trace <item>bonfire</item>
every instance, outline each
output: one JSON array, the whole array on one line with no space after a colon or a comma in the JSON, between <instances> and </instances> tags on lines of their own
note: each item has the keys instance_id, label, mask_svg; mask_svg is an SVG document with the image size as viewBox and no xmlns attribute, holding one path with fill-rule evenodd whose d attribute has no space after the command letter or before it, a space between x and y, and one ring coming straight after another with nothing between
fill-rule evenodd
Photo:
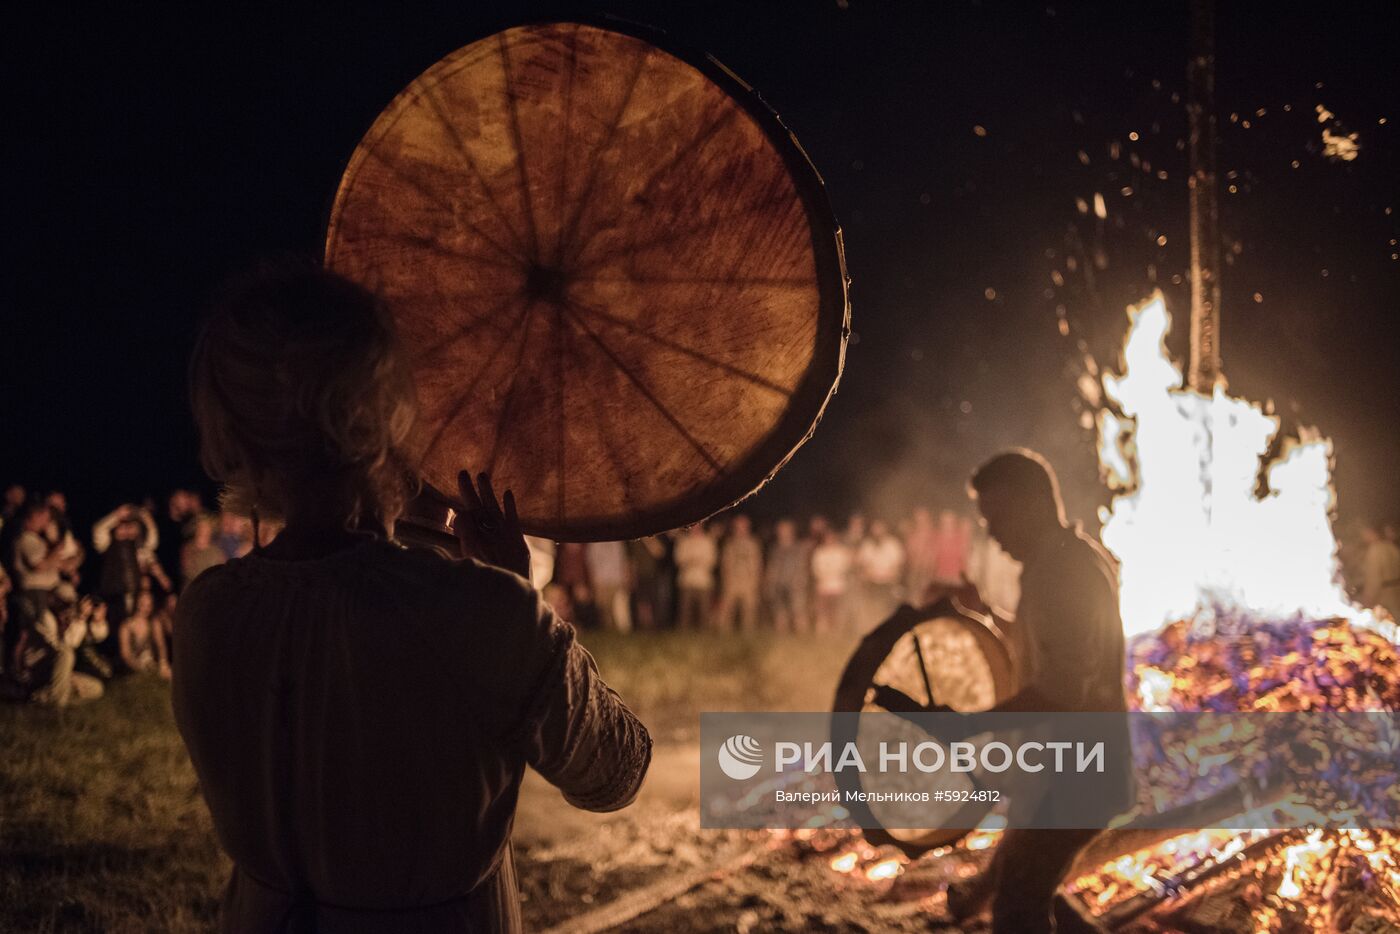
<instances>
[{"instance_id":1,"label":"bonfire","mask_svg":"<svg viewBox=\"0 0 1400 934\"><path fill-rule=\"evenodd\" d=\"M1230 395L1221 380L1209 395L1183 388L1182 371L1165 350L1171 319L1161 294L1130 310L1122 373L1103 375L1103 407L1099 414L1100 462L1114 499L1102 513L1102 541L1121 563L1121 613L1129 640L1128 687L1130 706L1143 711L1371 711L1400 709L1396 624L1377 612L1351 604L1342 585L1332 528L1331 444L1316 432L1278 443L1280 420L1259 404ZM1400 834L1362 830L1204 830L1186 831L1079 868L1066 888L1111 928L1150 931L1382 931L1400 923ZM911 861L898 854L829 837L831 871L866 884L894 885L899 877L956 878L978 871L1000 832L986 826L957 843ZM929 885L909 889L929 909L938 909L941 895Z\"/></svg>"}]
</instances>

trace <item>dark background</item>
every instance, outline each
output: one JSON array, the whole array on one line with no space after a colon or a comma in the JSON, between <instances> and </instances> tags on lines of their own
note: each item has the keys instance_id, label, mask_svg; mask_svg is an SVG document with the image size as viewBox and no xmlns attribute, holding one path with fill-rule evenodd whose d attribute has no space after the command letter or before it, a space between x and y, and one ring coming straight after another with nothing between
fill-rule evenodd
<instances>
[{"instance_id":1,"label":"dark background","mask_svg":"<svg viewBox=\"0 0 1400 934\"><path fill-rule=\"evenodd\" d=\"M686 44L708 50L761 91L799 137L824 176L846 236L856 331L840 391L815 437L750 508L759 512L905 509L913 500L959 505L966 471L997 448L1020 443L1043 449L1060 468L1073 514L1088 519L1102 496L1075 386L1086 359L1116 361L1129 305L1160 284L1179 320L1172 347L1184 352L1187 254L1184 131L1185 3L614 2L602 9L667 29ZM269 253L317 253L336 180L359 137L395 93L444 54L514 19L600 6L471 4L459 1L326 12L195 4L169 9L53 7L8 20L4 33L5 274L0 279L0 481L67 489L81 520L124 500L202 481L184 393L184 364L201 306L218 280ZM1233 392L1276 403L1289 428L1312 423L1334 439L1342 518L1400 514L1400 376L1394 320L1400 305L1395 169L1400 6L1392 2L1304 5L1222 2L1218 31L1222 187L1222 226L1234 260L1224 275L1223 353ZM1360 139L1360 158L1340 163L1320 154L1319 103ZM1103 192L1108 218L1079 211Z\"/></svg>"}]
</instances>

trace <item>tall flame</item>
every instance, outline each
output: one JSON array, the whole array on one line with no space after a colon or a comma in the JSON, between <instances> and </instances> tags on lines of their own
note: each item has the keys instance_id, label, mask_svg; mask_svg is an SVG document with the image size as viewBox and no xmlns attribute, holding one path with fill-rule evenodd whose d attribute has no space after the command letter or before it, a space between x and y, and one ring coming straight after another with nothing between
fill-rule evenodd
<instances>
[{"instance_id":1,"label":"tall flame","mask_svg":"<svg viewBox=\"0 0 1400 934\"><path fill-rule=\"evenodd\" d=\"M1219 384L1210 396L1183 389L1181 368L1170 359L1164 342L1172 321L1160 292L1129 311L1130 332L1125 343L1122 374L1104 374L1104 392L1118 410L1103 409L1099 419L1099 460L1112 486L1120 491L1101 513L1103 543L1121 562L1121 610L1127 635L1149 632L1178 619L1212 620L1221 611L1247 610L1270 618L1356 616L1341 587L1330 517L1333 503L1330 441L1314 434L1285 444L1281 455L1267 464L1263 460L1281 423L1257 404L1228 395Z\"/></svg>"}]
</instances>

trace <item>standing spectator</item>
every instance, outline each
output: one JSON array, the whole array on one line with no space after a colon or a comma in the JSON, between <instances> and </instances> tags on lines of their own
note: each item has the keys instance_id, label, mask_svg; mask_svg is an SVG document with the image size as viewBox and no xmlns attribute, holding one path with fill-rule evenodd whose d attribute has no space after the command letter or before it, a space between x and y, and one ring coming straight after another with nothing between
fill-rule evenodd
<instances>
[{"instance_id":1,"label":"standing spectator","mask_svg":"<svg viewBox=\"0 0 1400 934\"><path fill-rule=\"evenodd\" d=\"M997 610L997 614L1012 620L1019 601L1021 564L1007 554L994 539L983 530L974 531L969 554L967 575L987 604Z\"/></svg>"},{"instance_id":2,"label":"standing spectator","mask_svg":"<svg viewBox=\"0 0 1400 934\"><path fill-rule=\"evenodd\" d=\"M49 507L50 521L43 534L45 539L53 549L57 549L60 555L59 573L60 580L55 592L59 600L66 604L76 604L78 598L79 570L85 557L85 551L72 533L71 521L68 516L66 496L60 491L52 491L46 495L44 502Z\"/></svg>"},{"instance_id":3,"label":"standing spectator","mask_svg":"<svg viewBox=\"0 0 1400 934\"><path fill-rule=\"evenodd\" d=\"M163 641L160 637L154 617L155 604L153 595L150 590L144 590L137 597L135 608L131 614L121 625L119 638L121 659L128 671L135 673L156 670L162 678L170 679L171 671Z\"/></svg>"},{"instance_id":4,"label":"standing spectator","mask_svg":"<svg viewBox=\"0 0 1400 934\"><path fill-rule=\"evenodd\" d=\"M7 639L7 629L9 614L10 596L13 589L13 585L8 573L3 564L0 564L0 675L6 674L9 666L7 647L9 643Z\"/></svg>"},{"instance_id":5,"label":"standing spectator","mask_svg":"<svg viewBox=\"0 0 1400 934\"><path fill-rule=\"evenodd\" d=\"M222 549L229 560L246 555L253 549L253 534L251 521L247 518L226 510L219 515L219 527L214 537L214 542Z\"/></svg>"},{"instance_id":6,"label":"standing spectator","mask_svg":"<svg viewBox=\"0 0 1400 934\"><path fill-rule=\"evenodd\" d=\"M554 578L555 567L556 545L552 540L526 535L525 540L530 553L530 572L529 579L535 588L541 590Z\"/></svg>"},{"instance_id":7,"label":"standing spectator","mask_svg":"<svg viewBox=\"0 0 1400 934\"><path fill-rule=\"evenodd\" d=\"M3 501L0 505L0 564L13 574L13 546L20 532L20 514L27 500L27 492L24 487L18 484L12 484L5 489Z\"/></svg>"},{"instance_id":8,"label":"standing spectator","mask_svg":"<svg viewBox=\"0 0 1400 934\"><path fill-rule=\"evenodd\" d=\"M677 629L697 629L704 625L708 617L715 582L714 577L719 553L713 539L707 532L703 523L697 523L687 529L675 544L674 559L677 570L677 586L679 597Z\"/></svg>"},{"instance_id":9,"label":"standing spectator","mask_svg":"<svg viewBox=\"0 0 1400 934\"><path fill-rule=\"evenodd\" d=\"M585 545L577 542L564 542L559 544L555 559L553 582L563 587L569 596L571 604L576 606L582 595L587 592L590 583L588 561Z\"/></svg>"},{"instance_id":10,"label":"standing spectator","mask_svg":"<svg viewBox=\"0 0 1400 934\"><path fill-rule=\"evenodd\" d=\"M556 582L549 582L542 589L541 598L546 602L559 618L569 622L574 622L574 613L571 599L568 590Z\"/></svg>"},{"instance_id":11,"label":"standing spectator","mask_svg":"<svg viewBox=\"0 0 1400 934\"><path fill-rule=\"evenodd\" d=\"M866 537L868 528L865 516L859 513L854 513L848 519L842 542L847 546L852 560L844 599L839 611L838 629L854 631L861 616L862 593L856 577L855 557L859 547Z\"/></svg>"},{"instance_id":12,"label":"standing spectator","mask_svg":"<svg viewBox=\"0 0 1400 934\"><path fill-rule=\"evenodd\" d=\"M174 624L178 603L178 597L176 593L167 594L153 618L156 637L164 648L165 657L168 663L173 663L174 654Z\"/></svg>"},{"instance_id":13,"label":"standing spectator","mask_svg":"<svg viewBox=\"0 0 1400 934\"><path fill-rule=\"evenodd\" d=\"M860 513L853 513L848 519L844 535L844 543L854 551L867 536L867 524L865 516Z\"/></svg>"},{"instance_id":14,"label":"standing spectator","mask_svg":"<svg viewBox=\"0 0 1400 934\"><path fill-rule=\"evenodd\" d=\"M5 488L2 505L0 503L0 523L7 523L16 517L24 505L27 498L27 491L21 484L11 484Z\"/></svg>"},{"instance_id":15,"label":"standing spectator","mask_svg":"<svg viewBox=\"0 0 1400 934\"><path fill-rule=\"evenodd\" d=\"M810 554L806 544L798 540L796 525L791 519L780 519L775 526L775 538L765 565L764 586L765 596L775 630L779 632L804 633L808 631L807 600L809 581Z\"/></svg>"},{"instance_id":16,"label":"standing spectator","mask_svg":"<svg viewBox=\"0 0 1400 934\"><path fill-rule=\"evenodd\" d=\"M634 578L634 595L636 628L650 630L661 627L667 619L669 614L664 589L666 543L658 535L627 542L628 557Z\"/></svg>"},{"instance_id":17,"label":"standing spectator","mask_svg":"<svg viewBox=\"0 0 1400 934\"><path fill-rule=\"evenodd\" d=\"M808 587L806 595L806 603L809 615L814 620L816 597L813 585L812 564L812 556L814 552L823 542L830 524L826 518L819 514L809 517L807 535L801 541L804 552L803 563L807 573Z\"/></svg>"},{"instance_id":18,"label":"standing spectator","mask_svg":"<svg viewBox=\"0 0 1400 934\"><path fill-rule=\"evenodd\" d=\"M192 537L181 546L179 553L179 563L181 590L202 573L210 568L224 563L227 559L224 551L214 543L214 519L206 514L193 517Z\"/></svg>"},{"instance_id":19,"label":"standing spectator","mask_svg":"<svg viewBox=\"0 0 1400 934\"><path fill-rule=\"evenodd\" d=\"M1363 605L1370 607L1381 606L1387 610L1393 619L1400 620L1400 550L1395 543L1387 540L1376 526L1367 524L1362 530L1362 539L1366 547L1363 562L1363 584L1361 594Z\"/></svg>"},{"instance_id":20,"label":"standing spectator","mask_svg":"<svg viewBox=\"0 0 1400 934\"><path fill-rule=\"evenodd\" d=\"M164 568L180 571L179 577L182 586L186 581L182 568L184 546L194 533L196 521L204 517L203 505L198 494L188 489L177 489L170 492L163 509L156 511L155 515L159 541L156 551L157 558Z\"/></svg>"},{"instance_id":21,"label":"standing spectator","mask_svg":"<svg viewBox=\"0 0 1400 934\"><path fill-rule=\"evenodd\" d=\"M930 512L927 508L919 507L914 510L911 523L905 539L906 565L906 576L905 583L908 602L920 604L925 601L927 592L935 577L937 549L937 530Z\"/></svg>"},{"instance_id":22,"label":"standing spectator","mask_svg":"<svg viewBox=\"0 0 1400 934\"><path fill-rule=\"evenodd\" d=\"M625 545L621 542L589 542L586 547L589 575L593 584L593 596L601 627L609 631L626 632L631 631L630 602L630 574Z\"/></svg>"},{"instance_id":23,"label":"standing spectator","mask_svg":"<svg viewBox=\"0 0 1400 934\"><path fill-rule=\"evenodd\" d=\"M937 532L934 566L934 583L940 586L962 586L966 574L970 529L970 522L964 524L952 510L944 510L940 514Z\"/></svg>"},{"instance_id":24,"label":"standing spectator","mask_svg":"<svg viewBox=\"0 0 1400 934\"><path fill-rule=\"evenodd\" d=\"M815 631L819 633L833 632L841 626L845 618L845 611L853 562L853 552L834 531L827 529L821 544L813 550L811 568L814 585L815 601Z\"/></svg>"},{"instance_id":25,"label":"standing spectator","mask_svg":"<svg viewBox=\"0 0 1400 934\"><path fill-rule=\"evenodd\" d=\"M750 519L744 515L737 515L731 520L729 534L720 549L720 592L716 614L716 627L722 631L731 631L735 610L738 610L740 630L750 632L757 628L763 568L762 547L752 532Z\"/></svg>"},{"instance_id":26,"label":"standing spectator","mask_svg":"<svg viewBox=\"0 0 1400 934\"><path fill-rule=\"evenodd\" d=\"M39 616L45 611L56 608L60 602L58 592L61 581L61 570L64 565L64 549L46 538L52 514L47 504L37 501L28 504L19 513L16 521L19 531L14 547L14 565L16 584L25 607L25 627L37 625Z\"/></svg>"},{"instance_id":27,"label":"standing spectator","mask_svg":"<svg viewBox=\"0 0 1400 934\"><path fill-rule=\"evenodd\" d=\"M859 622L863 631L883 620L898 606L905 559L904 547L884 521L876 520L870 524L870 534L859 546L856 557L863 609Z\"/></svg>"},{"instance_id":28,"label":"standing spectator","mask_svg":"<svg viewBox=\"0 0 1400 934\"><path fill-rule=\"evenodd\" d=\"M150 572L167 591L171 590L170 581L155 559L154 550L158 544L158 532L150 513L131 504L123 504L96 523L93 530L93 546L103 557L99 573L98 593L108 603L110 620L118 626L135 608L137 594L141 591L144 577Z\"/></svg>"}]
</instances>

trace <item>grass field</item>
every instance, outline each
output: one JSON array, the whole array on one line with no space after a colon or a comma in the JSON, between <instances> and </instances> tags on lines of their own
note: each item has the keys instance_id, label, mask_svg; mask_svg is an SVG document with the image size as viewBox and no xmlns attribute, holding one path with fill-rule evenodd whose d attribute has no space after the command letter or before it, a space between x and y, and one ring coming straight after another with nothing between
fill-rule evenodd
<instances>
[{"instance_id":1,"label":"grass field","mask_svg":"<svg viewBox=\"0 0 1400 934\"><path fill-rule=\"evenodd\" d=\"M137 677L110 685L106 697L90 705L60 711L24 704L0 703L0 932L101 931L206 931L216 918L218 897L230 866L214 840L210 821L170 713L168 686L157 679ZM850 645L771 636L737 637L667 633L626 636L590 634L583 641L594 653L604 677L630 702L662 742L695 739L700 711L758 709L825 710Z\"/></svg>"}]
</instances>

